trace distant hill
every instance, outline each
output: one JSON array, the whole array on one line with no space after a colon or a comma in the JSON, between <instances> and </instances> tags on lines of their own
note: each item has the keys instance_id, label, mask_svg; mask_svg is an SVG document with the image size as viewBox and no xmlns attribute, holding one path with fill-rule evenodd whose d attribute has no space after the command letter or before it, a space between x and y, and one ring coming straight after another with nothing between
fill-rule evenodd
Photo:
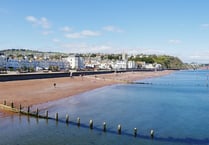
<instances>
[{"instance_id":1,"label":"distant hill","mask_svg":"<svg viewBox=\"0 0 209 145\"><path fill-rule=\"evenodd\" d=\"M30 57L30 58L35 56L43 58L44 57L49 57L53 59L53 58L55 59L59 59L61 57L65 57L69 55L67 53L55 52L46 52L34 50L24 49L6 49L4 50L0 50L0 54L3 54L10 57L16 58L20 58L26 56Z\"/></svg>"},{"instance_id":2,"label":"distant hill","mask_svg":"<svg viewBox=\"0 0 209 145\"><path fill-rule=\"evenodd\" d=\"M6 49L4 50L0 50L0 53L6 53L4 54L13 53L45 53L40 51L35 50L23 49Z\"/></svg>"},{"instance_id":3,"label":"distant hill","mask_svg":"<svg viewBox=\"0 0 209 145\"><path fill-rule=\"evenodd\" d=\"M0 50L0 53L4 53L5 55L10 54L26 54L24 55L31 54L65 54L67 53L55 52L45 52L36 50L22 49L6 49L4 50Z\"/></svg>"}]
</instances>

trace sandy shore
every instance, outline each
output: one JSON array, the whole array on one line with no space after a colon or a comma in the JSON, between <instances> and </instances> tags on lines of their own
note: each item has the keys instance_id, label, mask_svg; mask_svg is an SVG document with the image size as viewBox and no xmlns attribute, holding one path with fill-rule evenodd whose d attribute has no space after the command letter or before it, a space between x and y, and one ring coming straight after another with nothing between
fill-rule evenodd
<instances>
[{"instance_id":1,"label":"sandy shore","mask_svg":"<svg viewBox=\"0 0 209 145\"><path fill-rule=\"evenodd\" d=\"M169 74L174 71L159 71L157 72L131 72L115 74L108 74L94 75L81 77L77 77L69 78L71 77L63 78L42 79L32 80L16 81L4 82L0 82L0 102L2 105L5 99L9 105L12 101L16 107L19 107L19 103L26 107L26 106L38 104L56 100L67 97L75 95L91 90L105 86L116 84L120 84L152 77L157 77ZM54 83L56 83L56 87L54 87Z\"/></svg>"}]
</instances>

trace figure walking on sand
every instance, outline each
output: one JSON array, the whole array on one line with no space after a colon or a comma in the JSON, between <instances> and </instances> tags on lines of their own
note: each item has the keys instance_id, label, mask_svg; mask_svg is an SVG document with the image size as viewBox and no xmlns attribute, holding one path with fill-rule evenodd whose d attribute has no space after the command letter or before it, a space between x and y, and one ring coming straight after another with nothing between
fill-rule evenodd
<instances>
[{"instance_id":1,"label":"figure walking on sand","mask_svg":"<svg viewBox=\"0 0 209 145\"><path fill-rule=\"evenodd\" d=\"M56 88L56 83L54 83L54 88Z\"/></svg>"}]
</instances>

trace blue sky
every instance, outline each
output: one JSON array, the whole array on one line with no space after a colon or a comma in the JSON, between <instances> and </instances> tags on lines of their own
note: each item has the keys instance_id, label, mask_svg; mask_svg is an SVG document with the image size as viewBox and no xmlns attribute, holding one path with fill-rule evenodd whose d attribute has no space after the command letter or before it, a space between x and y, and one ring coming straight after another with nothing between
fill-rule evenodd
<instances>
[{"instance_id":1,"label":"blue sky","mask_svg":"<svg viewBox=\"0 0 209 145\"><path fill-rule=\"evenodd\" d=\"M190 62L209 63L209 0L0 0L0 50L11 48L23 48L44 51L57 51L71 53L92 53L96 52L111 53L120 53L125 52L131 54L138 54L142 53L149 54L164 54L177 56L185 62Z\"/></svg>"}]
</instances>

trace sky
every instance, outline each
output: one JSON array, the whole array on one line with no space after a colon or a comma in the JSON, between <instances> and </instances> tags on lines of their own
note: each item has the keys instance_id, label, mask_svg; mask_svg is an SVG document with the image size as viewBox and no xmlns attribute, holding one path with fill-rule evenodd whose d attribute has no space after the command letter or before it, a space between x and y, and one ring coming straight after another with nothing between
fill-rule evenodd
<instances>
[{"instance_id":1,"label":"sky","mask_svg":"<svg viewBox=\"0 0 209 145\"><path fill-rule=\"evenodd\" d=\"M43 51L47 51L71 53L111 53L146 54L169 55L179 57L183 62L209 63L209 0L0 0L0 50L13 48L22 49L29 49Z\"/></svg>"}]
</instances>

